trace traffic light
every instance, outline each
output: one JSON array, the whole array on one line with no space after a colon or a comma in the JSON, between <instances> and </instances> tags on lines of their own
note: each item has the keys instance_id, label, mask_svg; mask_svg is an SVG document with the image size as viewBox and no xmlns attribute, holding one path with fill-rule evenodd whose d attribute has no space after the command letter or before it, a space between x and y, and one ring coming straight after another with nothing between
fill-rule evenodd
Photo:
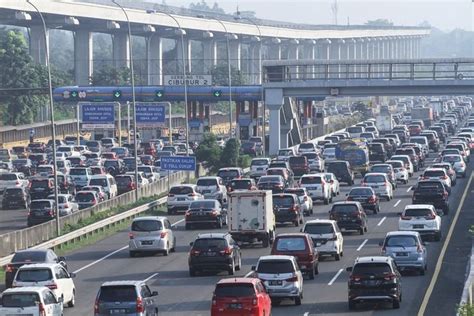
<instances>
[{"instance_id":1,"label":"traffic light","mask_svg":"<svg viewBox=\"0 0 474 316\"><path fill-rule=\"evenodd\" d=\"M155 94L156 99L162 99L164 96L164 91L162 90L157 90L156 89Z\"/></svg>"},{"instance_id":2,"label":"traffic light","mask_svg":"<svg viewBox=\"0 0 474 316\"><path fill-rule=\"evenodd\" d=\"M117 100L121 98L122 96L122 91L120 90L114 90L113 93L113 99Z\"/></svg>"},{"instance_id":3,"label":"traffic light","mask_svg":"<svg viewBox=\"0 0 474 316\"><path fill-rule=\"evenodd\" d=\"M213 90L213 96L219 98L217 97L221 97L222 95L222 91L220 90Z\"/></svg>"}]
</instances>

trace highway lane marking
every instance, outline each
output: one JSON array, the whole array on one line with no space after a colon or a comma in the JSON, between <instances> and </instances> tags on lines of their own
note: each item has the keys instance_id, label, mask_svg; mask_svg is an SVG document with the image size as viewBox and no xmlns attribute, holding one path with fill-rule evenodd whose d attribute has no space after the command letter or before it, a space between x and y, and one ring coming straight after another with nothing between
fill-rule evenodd
<instances>
[{"instance_id":1,"label":"highway lane marking","mask_svg":"<svg viewBox=\"0 0 474 316\"><path fill-rule=\"evenodd\" d=\"M401 200L398 200L394 205L393 207L395 208L396 207L400 204Z\"/></svg>"},{"instance_id":2,"label":"highway lane marking","mask_svg":"<svg viewBox=\"0 0 474 316\"><path fill-rule=\"evenodd\" d=\"M142 281L145 282L145 283L152 279L158 275L159 275L159 273L155 273L153 274L147 278Z\"/></svg>"},{"instance_id":3,"label":"highway lane marking","mask_svg":"<svg viewBox=\"0 0 474 316\"><path fill-rule=\"evenodd\" d=\"M331 286L343 271L343 269L339 269L335 276L332 278L328 284L330 286Z\"/></svg>"},{"instance_id":4,"label":"highway lane marking","mask_svg":"<svg viewBox=\"0 0 474 316\"><path fill-rule=\"evenodd\" d=\"M356 250L356 251L360 251L363 247L368 241L368 239L365 239L362 243Z\"/></svg>"},{"instance_id":5,"label":"highway lane marking","mask_svg":"<svg viewBox=\"0 0 474 316\"><path fill-rule=\"evenodd\" d=\"M439 256L436 265L433 275L428 288L425 294L421 305L417 315L422 316L425 314L426 308L432 293L435 285L439 276L439 275L446 251L450 241L460 213L461 209L463 206L468 190L470 187L473 178L473 174L471 171L471 175L465 189L454 217L450 227Z\"/></svg>"},{"instance_id":6,"label":"highway lane marking","mask_svg":"<svg viewBox=\"0 0 474 316\"><path fill-rule=\"evenodd\" d=\"M77 273L82 271L106 259L115 254L128 248L129 246L127 245L110 253L80 268L75 271L72 272L77 274ZM186 219L183 219L171 224L171 226L175 226L180 223L184 221Z\"/></svg>"},{"instance_id":7,"label":"highway lane marking","mask_svg":"<svg viewBox=\"0 0 474 316\"><path fill-rule=\"evenodd\" d=\"M309 312L305 312L303 316L309 316Z\"/></svg>"},{"instance_id":8,"label":"highway lane marking","mask_svg":"<svg viewBox=\"0 0 474 316\"><path fill-rule=\"evenodd\" d=\"M77 273L86 269L106 259L115 254L128 248L128 245L125 246L110 253L104 256L99 259L88 264L80 268L75 271L72 272L76 274L78 274Z\"/></svg>"},{"instance_id":9,"label":"highway lane marking","mask_svg":"<svg viewBox=\"0 0 474 316\"><path fill-rule=\"evenodd\" d=\"M410 186L407 190L406 192L410 192L410 190L411 190L413 186Z\"/></svg>"},{"instance_id":10,"label":"highway lane marking","mask_svg":"<svg viewBox=\"0 0 474 316\"><path fill-rule=\"evenodd\" d=\"M381 226L382 224L386 219L386 217L383 217L379 222L377 225L377 226Z\"/></svg>"},{"instance_id":11,"label":"highway lane marking","mask_svg":"<svg viewBox=\"0 0 474 316\"><path fill-rule=\"evenodd\" d=\"M246 277L246 278L253 274L254 272L255 271L251 271L247 273L244 277Z\"/></svg>"}]
</instances>

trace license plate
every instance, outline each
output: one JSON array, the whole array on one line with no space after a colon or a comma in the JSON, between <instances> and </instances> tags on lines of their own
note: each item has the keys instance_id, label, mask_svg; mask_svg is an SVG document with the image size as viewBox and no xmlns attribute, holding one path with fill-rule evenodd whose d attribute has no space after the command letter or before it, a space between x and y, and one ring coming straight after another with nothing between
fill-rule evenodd
<instances>
[{"instance_id":1,"label":"license plate","mask_svg":"<svg viewBox=\"0 0 474 316\"><path fill-rule=\"evenodd\" d=\"M211 191L209 190L203 190L202 193L205 194L211 193Z\"/></svg>"},{"instance_id":2,"label":"license plate","mask_svg":"<svg viewBox=\"0 0 474 316\"><path fill-rule=\"evenodd\" d=\"M141 244L144 245L152 245L153 243L153 241L141 241Z\"/></svg>"},{"instance_id":3,"label":"license plate","mask_svg":"<svg viewBox=\"0 0 474 316\"><path fill-rule=\"evenodd\" d=\"M263 168L257 168L257 171L263 171L265 169Z\"/></svg>"},{"instance_id":4,"label":"license plate","mask_svg":"<svg viewBox=\"0 0 474 316\"><path fill-rule=\"evenodd\" d=\"M424 225L413 225L413 228L416 229L423 229L424 227Z\"/></svg>"},{"instance_id":5,"label":"license plate","mask_svg":"<svg viewBox=\"0 0 474 316\"><path fill-rule=\"evenodd\" d=\"M177 201L184 201L187 199L183 198L177 198Z\"/></svg>"},{"instance_id":6,"label":"license plate","mask_svg":"<svg viewBox=\"0 0 474 316\"><path fill-rule=\"evenodd\" d=\"M206 256L212 257L216 256L216 252L206 252L206 254L205 252Z\"/></svg>"},{"instance_id":7,"label":"license plate","mask_svg":"<svg viewBox=\"0 0 474 316\"><path fill-rule=\"evenodd\" d=\"M320 242L317 242L316 245L318 247L322 245Z\"/></svg>"},{"instance_id":8,"label":"license plate","mask_svg":"<svg viewBox=\"0 0 474 316\"><path fill-rule=\"evenodd\" d=\"M125 314L126 312L126 310L124 309L112 309L111 311L110 309L110 314Z\"/></svg>"},{"instance_id":9,"label":"license plate","mask_svg":"<svg viewBox=\"0 0 474 316\"><path fill-rule=\"evenodd\" d=\"M396 256L400 257L401 256L408 256L408 253L404 252L398 252L397 251Z\"/></svg>"},{"instance_id":10,"label":"license plate","mask_svg":"<svg viewBox=\"0 0 474 316\"><path fill-rule=\"evenodd\" d=\"M240 309L242 308L242 304L234 303L230 304L227 306L231 309Z\"/></svg>"},{"instance_id":11,"label":"license plate","mask_svg":"<svg viewBox=\"0 0 474 316\"><path fill-rule=\"evenodd\" d=\"M269 281L269 285L282 285L282 281L278 280L274 281Z\"/></svg>"}]
</instances>

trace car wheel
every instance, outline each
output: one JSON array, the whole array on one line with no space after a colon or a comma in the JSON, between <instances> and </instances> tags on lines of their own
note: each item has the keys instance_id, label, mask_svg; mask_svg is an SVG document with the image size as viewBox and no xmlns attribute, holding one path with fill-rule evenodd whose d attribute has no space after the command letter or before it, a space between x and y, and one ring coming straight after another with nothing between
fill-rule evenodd
<instances>
[{"instance_id":1,"label":"car wheel","mask_svg":"<svg viewBox=\"0 0 474 316\"><path fill-rule=\"evenodd\" d=\"M334 257L335 259L335 261L340 261L340 254L338 253L336 253Z\"/></svg>"},{"instance_id":2,"label":"car wheel","mask_svg":"<svg viewBox=\"0 0 474 316\"><path fill-rule=\"evenodd\" d=\"M319 263L316 263L315 267L314 268L314 274L317 275L319 274Z\"/></svg>"},{"instance_id":3,"label":"car wheel","mask_svg":"<svg viewBox=\"0 0 474 316\"><path fill-rule=\"evenodd\" d=\"M302 298L301 294L300 296L295 298L295 304L296 306L300 306L301 304Z\"/></svg>"},{"instance_id":4,"label":"car wheel","mask_svg":"<svg viewBox=\"0 0 474 316\"><path fill-rule=\"evenodd\" d=\"M223 223L222 218L219 218L216 223L217 228L221 229L223 227Z\"/></svg>"},{"instance_id":5,"label":"car wheel","mask_svg":"<svg viewBox=\"0 0 474 316\"><path fill-rule=\"evenodd\" d=\"M348 302L348 306L349 310L355 310L356 308L356 302L352 301L354 300L349 300Z\"/></svg>"},{"instance_id":6,"label":"car wheel","mask_svg":"<svg viewBox=\"0 0 474 316\"><path fill-rule=\"evenodd\" d=\"M419 270L420 274L421 275L425 275L425 267L423 267Z\"/></svg>"},{"instance_id":7,"label":"car wheel","mask_svg":"<svg viewBox=\"0 0 474 316\"><path fill-rule=\"evenodd\" d=\"M399 309L400 307L400 301L398 299L394 299L392 303L393 310L394 309Z\"/></svg>"},{"instance_id":8,"label":"car wheel","mask_svg":"<svg viewBox=\"0 0 474 316\"><path fill-rule=\"evenodd\" d=\"M361 227L359 231L360 236L361 235L364 235L364 231L365 229Z\"/></svg>"},{"instance_id":9,"label":"car wheel","mask_svg":"<svg viewBox=\"0 0 474 316\"><path fill-rule=\"evenodd\" d=\"M75 291L74 289L72 293L72 297L71 299L68 303L67 305L71 308L75 306Z\"/></svg>"},{"instance_id":10,"label":"car wheel","mask_svg":"<svg viewBox=\"0 0 474 316\"><path fill-rule=\"evenodd\" d=\"M308 271L308 276L310 280L313 280L315 277L314 269L312 269Z\"/></svg>"},{"instance_id":11,"label":"car wheel","mask_svg":"<svg viewBox=\"0 0 474 316\"><path fill-rule=\"evenodd\" d=\"M297 218L294 222L294 226L297 227L299 227L299 221Z\"/></svg>"},{"instance_id":12,"label":"car wheel","mask_svg":"<svg viewBox=\"0 0 474 316\"><path fill-rule=\"evenodd\" d=\"M166 256L168 256L170 251L169 244L168 242L166 248L163 252L163 255Z\"/></svg>"},{"instance_id":13,"label":"car wheel","mask_svg":"<svg viewBox=\"0 0 474 316\"><path fill-rule=\"evenodd\" d=\"M240 256L239 254L238 265L236 265L236 271L240 271L241 269L242 262L241 258L241 254Z\"/></svg>"},{"instance_id":14,"label":"car wheel","mask_svg":"<svg viewBox=\"0 0 474 316\"><path fill-rule=\"evenodd\" d=\"M329 199L328 198L324 198L324 205L328 205L329 203Z\"/></svg>"},{"instance_id":15,"label":"car wheel","mask_svg":"<svg viewBox=\"0 0 474 316\"><path fill-rule=\"evenodd\" d=\"M439 231L435 233L434 238L435 241L440 241L442 237L441 231Z\"/></svg>"},{"instance_id":16,"label":"car wheel","mask_svg":"<svg viewBox=\"0 0 474 316\"><path fill-rule=\"evenodd\" d=\"M195 277L196 275L196 270L192 268L189 268L189 274L191 277Z\"/></svg>"},{"instance_id":17,"label":"car wheel","mask_svg":"<svg viewBox=\"0 0 474 316\"><path fill-rule=\"evenodd\" d=\"M191 228L191 224L186 223L185 226L185 230L191 230L192 226Z\"/></svg>"},{"instance_id":18,"label":"car wheel","mask_svg":"<svg viewBox=\"0 0 474 316\"><path fill-rule=\"evenodd\" d=\"M268 248L269 246L269 238L270 237L266 236L262 239L262 247L264 248Z\"/></svg>"},{"instance_id":19,"label":"car wheel","mask_svg":"<svg viewBox=\"0 0 474 316\"><path fill-rule=\"evenodd\" d=\"M137 253L134 251L130 251L129 254L129 256L133 258L134 257L136 257Z\"/></svg>"}]
</instances>

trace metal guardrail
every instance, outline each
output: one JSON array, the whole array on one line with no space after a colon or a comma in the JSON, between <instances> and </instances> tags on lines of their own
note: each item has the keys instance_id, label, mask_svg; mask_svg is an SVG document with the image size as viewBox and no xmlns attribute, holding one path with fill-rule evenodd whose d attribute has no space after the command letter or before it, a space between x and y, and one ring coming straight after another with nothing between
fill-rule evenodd
<instances>
[{"instance_id":1,"label":"metal guardrail","mask_svg":"<svg viewBox=\"0 0 474 316\"><path fill-rule=\"evenodd\" d=\"M383 60L295 60L263 61L264 77L264 83L324 80L355 80L359 79L370 80L470 80L474 79L474 59L463 58L461 59L429 59Z\"/></svg>"}]
</instances>

